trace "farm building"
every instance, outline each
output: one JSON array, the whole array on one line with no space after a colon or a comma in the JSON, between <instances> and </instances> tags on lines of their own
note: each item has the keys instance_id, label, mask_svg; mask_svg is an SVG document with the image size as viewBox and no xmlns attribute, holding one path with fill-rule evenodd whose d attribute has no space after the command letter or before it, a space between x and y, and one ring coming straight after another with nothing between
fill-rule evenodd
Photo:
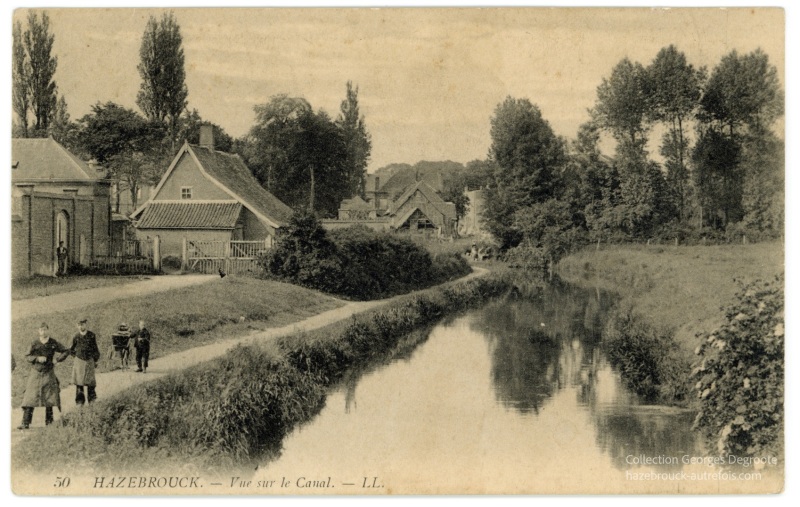
<instances>
[{"instance_id":1,"label":"farm building","mask_svg":"<svg viewBox=\"0 0 800 507\"><path fill-rule=\"evenodd\" d=\"M201 128L201 145L184 144L175 157L148 200L131 215L139 238L160 236L162 255L180 256L184 238L200 241L264 241L267 246L271 245L279 228L286 226L291 216L291 209L262 187L239 156L214 150L211 128Z\"/></svg>"}]
</instances>

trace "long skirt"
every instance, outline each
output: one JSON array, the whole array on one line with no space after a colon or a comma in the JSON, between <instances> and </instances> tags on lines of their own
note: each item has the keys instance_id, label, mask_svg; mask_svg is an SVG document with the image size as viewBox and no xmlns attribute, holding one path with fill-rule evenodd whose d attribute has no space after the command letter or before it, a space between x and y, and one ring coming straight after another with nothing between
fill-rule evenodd
<instances>
[{"instance_id":1,"label":"long skirt","mask_svg":"<svg viewBox=\"0 0 800 507\"><path fill-rule=\"evenodd\" d=\"M45 372L40 372L32 369L28 377L21 407L52 407L54 406L61 408L60 397L60 388L59 381L53 370Z\"/></svg>"},{"instance_id":2,"label":"long skirt","mask_svg":"<svg viewBox=\"0 0 800 507\"><path fill-rule=\"evenodd\" d=\"M95 363L92 359L85 361L76 357L74 360L72 374L72 382L77 386L96 386L95 371Z\"/></svg>"}]
</instances>

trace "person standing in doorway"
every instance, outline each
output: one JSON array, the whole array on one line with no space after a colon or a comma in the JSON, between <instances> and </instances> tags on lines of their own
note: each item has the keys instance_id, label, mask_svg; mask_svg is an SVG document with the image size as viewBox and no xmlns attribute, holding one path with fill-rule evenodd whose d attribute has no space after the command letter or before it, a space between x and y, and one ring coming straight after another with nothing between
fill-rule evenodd
<instances>
[{"instance_id":1,"label":"person standing in doorway","mask_svg":"<svg viewBox=\"0 0 800 507\"><path fill-rule=\"evenodd\" d=\"M87 329L88 319L83 318L79 321L78 326L79 332L74 335L70 349L70 352L75 358L73 366L72 380L76 387L76 405L83 405L87 400L84 394L84 386L87 387L88 402L91 403L96 399L96 381L95 374L96 364L100 358L100 352L97 343L95 334Z\"/></svg>"},{"instance_id":2,"label":"person standing in doorway","mask_svg":"<svg viewBox=\"0 0 800 507\"><path fill-rule=\"evenodd\" d=\"M139 320L139 329L136 331L134 345L136 352L137 372L141 372L146 373L149 357L151 336L150 331L146 328L145 320Z\"/></svg>"},{"instance_id":3,"label":"person standing in doorway","mask_svg":"<svg viewBox=\"0 0 800 507\"><path fill-rule=\"evenodd\" d=\"M60 241L58 246L56 250L57 259L58 263L58 275L67 275L67 268L68 256L69 252L63 241Z\"/></svg>"},{"instance_id":4,"label":"person standing in doorway","mask_svg":"<svg viewBox=\"0 0 800 507\"><path fill-rule=\"evenodd\" d=\"M23 415L22 422L18 429L23 430L29 428L32 420L34 407L45 406L45 425L53 423L53 407L60 407L60 388L58 379L54 373L55 361L60 362L66 359L69 355L69 350L59 342L49 336L48 325L43 321L38 330L39 336L31 345L26 358L32 365L24 393L22 403Z\"/></svg>"}]
</instances>

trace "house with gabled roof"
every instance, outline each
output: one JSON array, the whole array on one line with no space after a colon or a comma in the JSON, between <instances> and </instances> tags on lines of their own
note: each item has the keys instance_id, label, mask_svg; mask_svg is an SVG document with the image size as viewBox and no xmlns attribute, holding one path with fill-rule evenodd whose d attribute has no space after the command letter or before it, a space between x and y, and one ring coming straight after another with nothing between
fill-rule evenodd
<instances>
[{"instance_id":1,"label":"house with gabled roof","mask_svg":"<svg viewBox=\"0 0 800 507\"><path fill-rule=\"evenodd\" d=\"M148 201L132 213L131 217L139 237L160 235L162 254L180 256L184 238L203 241L264 240L268 246L274 241L277 231L288 224L292 213L290 208L261 186L238 155L217 151L213 147L213 131L202 126L199 145L184 144L175 156Z\"/></svg>"},{"instance_id":2,"label":"house with gabled roof","mask_svg":"<svg viewBox=\"0 0 800 507\"><path fill-rule=\"evenodd\" d=\"M392 202L387 214L391 220L392 227L396 230L407 230L416 231L428 229L438 229L442 234L449 235L453 232L457 216L454 204L443 200L433 188L425 180L419 180L407 188L403 194Z\"/></svg>"},{"instance_id":3,"label":"house with gabled roof","mask_svg":"<svg viewBox=\"0 0 800 507\"><path fill-rule=\"evenodd\" d=\"M52 138L12 139L11 183L12 187L12 278L23 278L37 274L52 276L57 272L56 250L62 241L68 251L67 266L88 265L94 257L108 255L110 239L110 181L105 178L105 171L84 162Z\"/></svg>"}]
</instances>

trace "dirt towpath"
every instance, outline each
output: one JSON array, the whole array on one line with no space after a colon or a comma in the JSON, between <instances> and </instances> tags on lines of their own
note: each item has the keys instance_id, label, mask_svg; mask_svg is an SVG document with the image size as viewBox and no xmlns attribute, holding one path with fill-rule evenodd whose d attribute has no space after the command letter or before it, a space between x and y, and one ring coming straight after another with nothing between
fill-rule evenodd
<instances>
[{"instance_id":1,"label":"dirt towpath","mask_svg":"<svg viewBox=\"0 0 800 507\"><path fill-rule=\"evenodd\" d=\"M163 276L155 276L149 279L121 285L88 289L16 301L12 301L12 321L32 316L77 309L94 304L123 299L201 284L216 279L218 275L165 275Z\"/></svg>"},{"instance_id":2,"label":"dirt towpath","mask_svg":"<svg viewBox=\"0 0 800 507\"><path fill-rule=\"evenodd\" d=\"M131 361L132 367L126 370L117 370L97 374L97 389L98 399L106 398L127 388L162 377L170 373L219 357L233 347L242 344L261 343L303 331L311 331L348 318L365 311L385 305L407 295L401 295L392 298L362 302L349 302L344 306L324 312L295 323L277 328L273 328L232 339L190 349L151 360L146 373L136 373L135 361ZM61 389L62 414L75 409L75 387L70 385ZM34 410L32 428L44 426L44 409L40 407ZM458 280L463 281L486 275L490 270L480 267L473 267L473 272ZM16 428L22 416L22 408L15 408L12 427ZM57 421L61 415L56 408L54 416ZM16 435L24 432L13 430ZM153 346L157 348L157 337Z\"/></svg>"}]
</instances>

